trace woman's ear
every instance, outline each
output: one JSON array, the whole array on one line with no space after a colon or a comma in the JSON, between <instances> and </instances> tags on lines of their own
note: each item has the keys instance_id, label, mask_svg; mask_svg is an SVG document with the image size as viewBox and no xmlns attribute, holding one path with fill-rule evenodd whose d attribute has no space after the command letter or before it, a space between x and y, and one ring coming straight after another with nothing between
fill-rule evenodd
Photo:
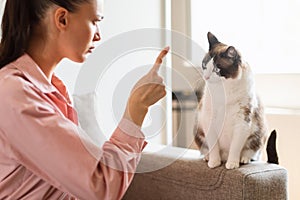
<instances>
[{"instance_id":1,"label":"woman's ear","mask_svg":"<svg viewBox=\"0 0 300 200\"><path fill-rule=\"evenodd\" d=\"M62 30L63 30L67 27L68 23L68 19L69 11L64 8L60 7L56 9L55 14L55 24L57 28L57 29Z\"/></svg>"}]
</instances>

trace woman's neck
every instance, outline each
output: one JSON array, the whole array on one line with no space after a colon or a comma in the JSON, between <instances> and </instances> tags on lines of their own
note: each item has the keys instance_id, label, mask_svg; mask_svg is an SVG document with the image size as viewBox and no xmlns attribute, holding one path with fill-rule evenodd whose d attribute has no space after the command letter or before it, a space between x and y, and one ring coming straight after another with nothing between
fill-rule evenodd
<instances>
[{"instance_id":1,"label":"woman's neck","mask_svg":"<svg viewBox=\"0 0 300 200\"><path fill-rule=\"evenodd\" d=\"M28 47L26 51L27 54L35 61L38 66L43 72L49 81L51 82L52 75L55 69L58 64L62 59L58 54L56 50L58 49L55 46L55 42L53 42L42 39L44 37L37 37L35 36L30 39Z\"/></svg>"}]
</instances>

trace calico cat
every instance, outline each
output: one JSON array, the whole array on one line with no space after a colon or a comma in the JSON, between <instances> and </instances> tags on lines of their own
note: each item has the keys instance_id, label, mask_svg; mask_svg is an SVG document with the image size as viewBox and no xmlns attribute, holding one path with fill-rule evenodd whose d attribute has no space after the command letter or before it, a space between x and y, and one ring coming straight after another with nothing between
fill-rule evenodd
<instances>
[{"instance_id":1,"label":"calico cat","mask_svg":"<svg viewBox=\"0 0 300 200\"><path fill-rule=\"evenodd\" d=\"M267 129L263 107L255 91L254 78L249 65L241 59L241 55L235 47L221 43L210 31L207 35L209 44L209 51L205 56L202 62L203 74L206 83L203 94L197 108L196 121L194 131L195 137L195 141L202 154L204 154L210 168L214 168L220 166L222 162L226 162L225 167L228 169L234 169L239 167L240 163L245 164L258 159L267 138ZM268 142L268 153L269 161L275 163L279 163L275 146L276 134L274 130Z\"/></svg>"}]
</instances>

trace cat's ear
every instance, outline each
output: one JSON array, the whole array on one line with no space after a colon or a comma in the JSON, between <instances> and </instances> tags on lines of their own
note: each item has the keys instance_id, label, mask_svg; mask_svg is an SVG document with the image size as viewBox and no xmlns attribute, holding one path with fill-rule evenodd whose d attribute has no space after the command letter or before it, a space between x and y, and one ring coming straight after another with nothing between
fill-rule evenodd
<instances>
[{"instance_id":1,"label":"cat's ear","mask_svg":"<svg viewBox=\"0 0 300 200\"><path fill-rule=\"evenodd\" d=\"M229 46L226 51L225 53L226 57L231 58L235 58L237 54L238 54L236 49L232 46Z\"/></svg>"},{"instance_id":2,"label":"cat's ear","mask_svg":"<svg viewBox=\"0 0 300 200\"><path fill-rule=\"evenodd\" d=\"M211 50L216 44L220 43L216 37L210 32L209 33L208 31L207 36L209 43L209 50Z\"/></svg>"}]
</instances>

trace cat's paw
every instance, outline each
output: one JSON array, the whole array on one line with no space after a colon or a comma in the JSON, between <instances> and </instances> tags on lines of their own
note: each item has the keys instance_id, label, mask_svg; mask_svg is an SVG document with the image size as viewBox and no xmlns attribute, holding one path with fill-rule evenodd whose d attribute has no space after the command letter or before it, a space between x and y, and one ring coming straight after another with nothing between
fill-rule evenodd
<instances>
[{"instance_id":1,"label":"cat's paw","mask_svg":"<svg viewBox=\"0 0 300 200\"><path fill-rule=\"evenodd\" d=\"M239 162L237 161L227 161L225 167L228 169L234 169L239 168Z\"/></svg>"},{"instance_id":2,"label":"cat's paw","mask_svg":"<svg viewBox=\"0 0 300 200\"><path fill-rule=\"evenodd\" d=\"M221 160L209 160L208 163L208 167L211 168L215 168L221 165Z\"/></svg>"},{"instance_id":3,"label":"cat's paw","mask_svg":"<svg viewBox=\"0 0 300 200\"><path fill-rule=\"evenodd\" d=\"M251 162L251 158L244 156L246 157L242 157L240 163L247 164Z\"/></svg>"}]
</instances>

